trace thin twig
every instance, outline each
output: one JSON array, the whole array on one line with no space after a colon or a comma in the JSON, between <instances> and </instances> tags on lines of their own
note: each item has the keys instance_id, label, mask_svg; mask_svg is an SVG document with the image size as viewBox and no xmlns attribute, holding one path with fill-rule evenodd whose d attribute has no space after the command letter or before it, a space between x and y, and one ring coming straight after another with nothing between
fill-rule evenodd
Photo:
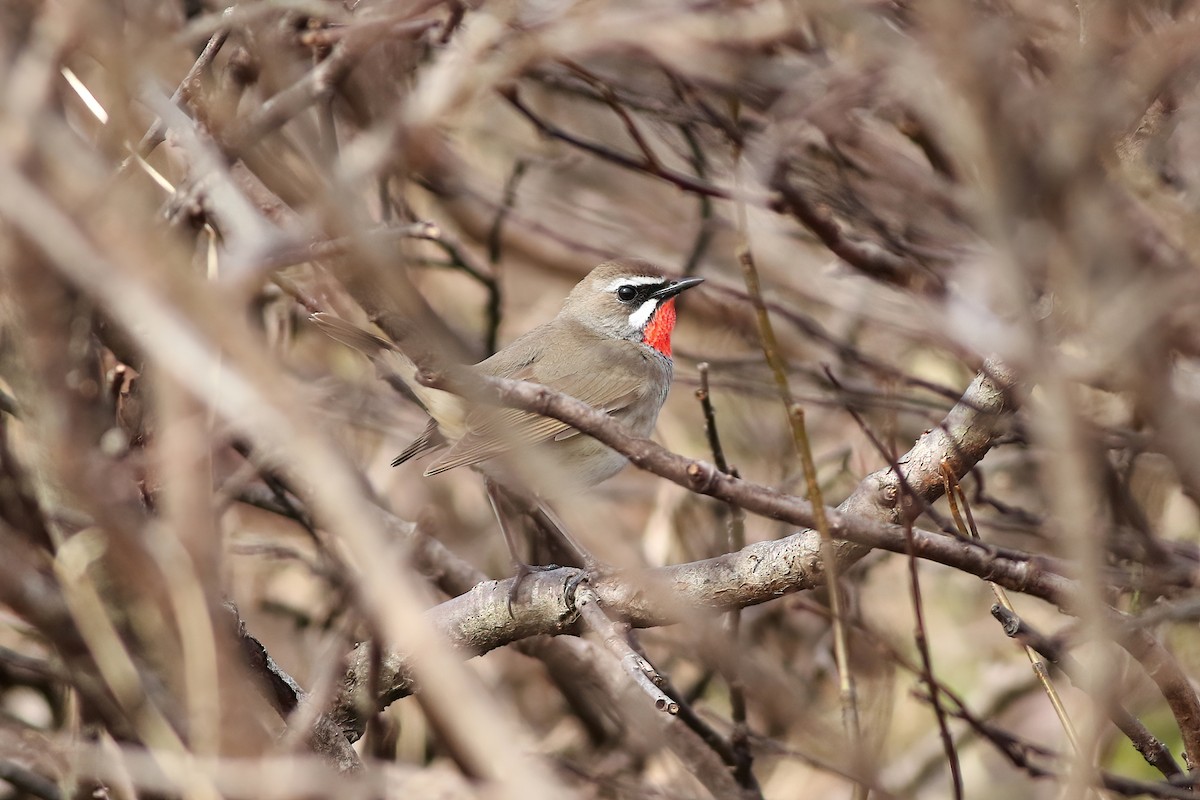
<instances>
[{"instance_id":1,"label":"thin twig","mask_svg":"<svg viewBox=\"0 0 1200 800\"><path fill-rule=\"evenodd\" d=\"M771 314L788 322L806 336L824 345L843 361L848 360L878 374L896 379L904 384L923 389L956 403L961 397L952 389L905 373L892 364L864 353L845 340L829 332L811 316L801 313L789 306L764 299L764 303ZM740 287L713 282L705 285L708 291L714 291L743 300L750 300L748 293Z\"/></svg>"},{"instance_id":2,"label":"thin twig","mask_svg":"<svg viewBox=\"0 0 1200 800\"><path fill-rule=\"evenodd\" d=\"M1101 703L1105 707L1110 718L1147 762L1169 778L1184 774L1172 755L1170 749L1119 703L1110 699ZM1058 667L1074 682L1074 676L1080 674L1081 665L1052 639L1041 634L1008 607L997 603L991 608L991 613L1001 624L1005 634L1019 642L1025 647L1033 650ZM1042 662L1043 671L1046 665Z\"/></svg>"},{"instance_id":3,"label":"thin twig","mask_svg":"<svg viewBox=\"0 0 1200 800\"><path fill-rule=\"evenodd\" d=\"M497 209L487 235L487 248L489 262L494 266L500 261L502 245L502 235L504 223L516 204L518 186L528 170L529 162L522 158L515 161L503 188L501 203Z\"/></svg>"},{"instance_id":4,"label":"thin twig","mask_svg":"<svg viewBox=\"0 0 1200 800\"><path fill-rule=\"evenodd\" d=\"M700 362L697 366L699 377L699 387L694 394L700 402L705 424L705 435L716 466L722 473L731 474L731 470L724 453L720 440L715 418L715 410L712 404L708 379L710 366L708 362ZM736 507L731 507L731 511Z\"/></svg>"},{"instance_id":5,"label":"thin twig","mask_svg":"<svg viewBox=\"0 0 1200 800\"><path fill-rule=\"evenodd\" d=\"M1059 694L1051 681L1046 663L1031 646L1025 645L1024 649L1037 679L1042 686L1056 714L1073 749L1078 750L1078 736ZM959 510L959 503L966 504L966 498L954 476L949 464L943 460L941 465L947 500L950 506L952 515L961 535L977 541L981 538L972 520L971 526L968 528ZM989 581L990 586L999 605L1015 616L1015 610L1010 601L1004 588Z\"/></svg>"},{"instance_id":6,"label":"thin twig","mask_svg":"<svg viewBox=\"0 0 1200 800\"><path fill-rule=\"evenodd\" d=\"M708 250L714 235L713 199L706 195L697 195L699 223L694 241L682 269L682 275L689 276L695 274ZM690 124L680 124L680 130L688 146L693 167L698 177L706 180L708 169L707 158L693 129Z\"/></svg>"},{"instance_id":7,"label":"thin twig","mask_svg":"<svg viewBox=\"0 0 1200 800\"><path fill-rule=\"evenodd\" d=\"M697 734L705 744L717 754L726 766L736 768L737 758L730 741L693 707L699 695L683 691L673 685L669 678L664 675L663 690L673 698L677 698L680 706L679 719Z\"/></svg>"},{"instance_id":8,"label":"thin twig","mask_svg":"<svg viewBox=\"0 0 1200 800\"><path fill-rule=\"evenodd\" d=\"M964 702L943 686L943 692L951 696L958 708L952 713L970 725L983 739L991 744L1013 764L1036 778L1056 778L1062 781L1067 779L1067 774L1056 771L1049 766L1033 763L1031 756L1043 757L1049 765L1058 759L1057 754L1000 729L971 713ZM1189 786L1175 786L1170 783L1143 781L1096 770L1099 787L1130 797L1145 796L1175 800L1196 800L1197 795Z\"/></svg>"},{"instance_id":9,"label":"thin twig","mask_svg":"<svg viewBox=\"0 0 1200 800\"><path fill-rule=\"evenodd\" d=\"M168 716L170 709L164 710L161 701L154 700L129 648L125 643L89 571L101 550L95 537L77 536L66 542L56 555L54 567L65 600L82 636L95 660L98 672L129 716L134 730L153 755L187 755L189 751ZM217 800L219 796L211 782L198 782L187 795L198 800Z\"/></svg>"},{"instance_id":10,"label":"thin twig","mask_svg":"<svg viewBox=\"0 0 1200 800\"><path fill-rule=\"evenodd\" d=\"M787 375L787 370L763 298L758 273L748 239L746 204L739 198L736 208L740 241L737 253L748 295L754 308L762 350L773 375L790 426L793 443L803 465L809 501L813 504L815 523L821 539L821 556L828 578L830 608L832 616L835 661L838 672L839 693L847 736L856 758L865 760L859 718L855 682L849 665L849 653L840 588L838 559L819 485L802 407L793 399ZM855 797L866 797L866 785L856 784ZM742 155L740 146L735 145L735 160L740 161Z\"/></svg>"},{"instance_id":11,"label":"thin twig","mask_svg":"<svg viewBox=\"0 0 1200 800\"><path fill-rule=\"evenodd\" d=\"M738 667L737 656L740 651L740 610L734 609L725 616L726 641L730 657L722 660L722 672L729 688L733 730L730 743L734 758L735 776L742 787L750 788L755 785L752 770L753 758L749 743L750 732L747 724L745 686ZM695 393L701 405L705 423L705 433L717 468L737 478L737 472L727 463L720 439L708 383L709 365L703 362L698 365L700 387ZM729 518L727 530L727 552L735 552L745 547L745 512L738 506L727 503Z\"/></svg>"},{"instance_id":12,"label":"thin twig","mask_svg":"<svg viewBox=\"0 0 1200 800\"><path fill-rule=\"evenodd\" d=\"M279 506L284 510L284 515L296 521L309 535L316 543L321 544L321 539L312 520L308 514L299 507L293 499L293 495L285 480L268 469L259 467L259 476L270 490ZM233 448L248 462L252 463L256 461L254 454L247 442L236 439L232 444Z\"/></svg>"},{"instance_id":13,"label":"thin twig","mask_svg":"<svg viewBox=\"0 0 1200 800\"><path fill-rule=\"evenodd\" d=\"M669 715L677 715L680 706L660 688L662 678L650 662L632 649L619 627L604 611L594 590L585 585L578 588L575 593L575 606L584 622L600 637L605 649L615 657L634 682L653 702L654 708Z\"/></svg>"},{"instance_id":14,"label":"thin twig","mask_svg":"<svg viewBox=\"0 0 1200 800\"><path fill-rule=\"evenodd\" d=\"M450 266L463 272L480 284L487 291L488 298L485 308L487 319L484 338L485 354L490 355L496 351L498 339L498 332L501 320L502 302L501 287L493 270L486 267L473 256L469 250L441 227L433 224L426 224L424 228L414 233L414 238L433 242L450 258Z\"/></svg>"},{"instance_id":15,"label":"thin twig","mask_svg":"<svg viewBox=\"0 0 1200 800\"><path fill-rule=\"evenodd\" d=\"M443 45L447 44L460 25L465 16L466 8L465 3L460 0L448 0L447 5L450 11L449 17L443 26L442 31L438 38L438 42Z\"/></svg>"},{"instance_id":16,"label":"thin twig","mask_svg":"<svg viewBox=\"0 0 1200 800\"><path fill-rule=\"evenodd\" d=\"M935 678L932 655L929 646L924 615L924 608L920 586L918 562L912 544L912 524L904 525L906 538L910 545L907 561L908 565L911 598L915 621L914 635L921 661L920 677L929 691L931 704L950 771L953 795L960 800L963 796L963 784L961 766L954 740L948 725L940 693L939 683Z\"/></svg>"},{"instance_id":17,"label":"thin twig","mask_svg":"<svg viewBox=\"0 0 1200 800\"><path fill-rule=\"evenodd\" d=\"M1056 754L1044 748L1020 740L1012 734L993 726L982 729L980 719L996 718L1000 709L993 706L983 718L969 710L964 701L949 687L935 679L934 683L940 695L950 701L954 708L948 710L950 714L965 721L986 741L998 747L1009 757L1016 755L1023 760L1032 754L1056 760ZM1178 782L1187 778L1181 773L1169 776L1171 786L1161 783L1138 782L1124 783L1127 779L1105 773L1101 777L1106 786L1123 786L1127 788L1117 790L1124 794L1138 794L1144 792L1152 796L1183 797L1175 787L1184 785ZM923 670L893 644L891 638L860 622L855 624L855 633L869 638L872 645L885 653L890 660L914 675L923 678ZM1015 616L1011 616L1001 608L998 617L1005 625L1012 624L1019 629L1018 636L1038 636ZM797 602L806 610L828 619L829 613L827 609L812 603ZM1041 766L1031 768L1031 773L1037 777L1050 777L1056 774ZM1046 639L1043 643L1048 650L1057 651L1058 647ZM932 703L932 696L919 694L918 698ZM1132 786L1141 786L1140 791L1127 791ZM1164 794L1159 794L1154 787L1163 788ZM1171 761L1168 751L1166 759ZM1154 738L1147 733L1149 740Z\"/></svg>"},{"instance_id":18,"label":"thin twig","mask_svg":"<svg viewBox=\"0 0 1200 800\"><path fill-rule=\"evenodd\" d=\"M819 239L827 248L844 261L865 274L891 284L906 285L913 281L917 268L912 262L871 243L855 241L845 236L841 227L828 208L811 201L791 180L789 160L781 159L770 185L779 195L780 199L774 206L774 210L789 212ZM921 272L921 276L933 278L931 273Z\"/></svg>"},{"instance_id":19,"label":"thin twig","mask_svg":"<svg viewBox=\"0 0 1200 800\"><path fill-rule=\"evenodd\" d=\"M847 402L843 407L891 469L905 492L905 496L909 498L921 508L922 513L934 522L938 528L951 535L958 535L959 531L942 518L933 506L931 502L909 485L896 457L879 439L860 413ZM844 393L843 387L827 365L823 365L824 372L831 385L840 393Z\"/></svg>"},{"instance_id":20,"label":"thin twig","mask_svg":"<svg viewBox=\"0 0 1200 800\"><path fill-rule=\"evenodd\" d=\"M626 108L621 103L610 85L580 65L569 60L563 60L566 66L598 90L605 103L617 114L630 138L640 151L647 166L653 171L661 171L663 167L659 158L654 152Z\"/></svg>"},{"instance_id":21,"label":"thin twig","mask_svg":"<svg viewBox=\"0 0 1200 800\"><path fill-rule=\"evenodd\" d=\"M348 27L345 35L326 59L296 82L267 100L252 114L247 117L227 139L226 146L230 153L239 154L257 145L262 139L282 126L335 88L359 62L366 53L385 39L396 37L416 38L440 24L439 20L429 19L395 21L376 21Z\"/></svg>"},{"instance_id":22,"label":"thin twig","mask_svg":"<svg viewBox=\"0 0 1200 800\"><path fill-rule=\"evenodd\" d=\"M912 523L906 520L904 528L906 542L910 592L915 622L914 637L921 659L920 677L929 690L939 734L950 769L953 795L957 798L963 798L963 783L960 763L953 737L949 729L934 672L932 654L929 647L919 575L918 562L913 544ZM858 412L847 404L845 408L886 461L901 485L905 495L924 508L925 512L937 521L938 517L933 510L930 503L910 486L893 452L884 447ZM829 367L825 365L825 372L832 385L840 391L840 386Z\"/></svg>"},{"instance_id":23,"label":"thin twig","mask_svg":"<svg viewBox=\"0 0 1200 800\"><path fill-rule=\"evenodd\" d=\"M663 180L691 193L730 200L734 196L730 190L648 161L644 157L640 159L568 132L542 119L521 99L515 86L500 90L500 94L544 135L564 142L624 168L643 173ZM761 197L750 198L755 205L765 205L768 199Z\"/></svg>"},{"instance_id":24,"label":"thin twig","mask_svg":"<svg viewBox=\"0 0 1200 800\"><path fill-rule=\"evenodd\" d=\"M187 73L177 89L171 94L171 102L178 103L193 96L198 92L200 76L220 51L228 37L229 28L221 28L212 34L199 56ZM165 139L166 127L162 119L157 119L139 141L135 149L136 158L144 159ZM135 159L134 155L124 159L117 172L122 174Z\"/></svg>"},{"instance_id":25,"label":"thin twig","mask_svg":"<svg viewBox=\"0 0 1200 800\"><path fill-rule=\"evenodd\" d=\"M850 668L848 642L846 637L844 611L840 595L838 560L816 473L816 469L806 428L803 409L796 403L789 406L789 415L793 421L793 434L802 459L809 498L814 507L816 525L821 537L821 553L823 565L828 574L829 600L833 623L835 659L839 674L839 693L843 708L844 720L852 747L856 750L855 758L862 759L865 755L861 749L863 745L859 723L855 682ZM865 797L866 785L857 784L855 790L856 797ZM911 524L905 527L911 531Z\"/></svg>"}]
</instances>

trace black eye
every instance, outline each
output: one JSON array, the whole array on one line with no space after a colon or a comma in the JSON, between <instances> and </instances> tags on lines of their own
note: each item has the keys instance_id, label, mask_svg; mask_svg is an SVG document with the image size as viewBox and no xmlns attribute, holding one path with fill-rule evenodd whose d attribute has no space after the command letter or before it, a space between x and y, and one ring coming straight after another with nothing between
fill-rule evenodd
<instances>
[{"instance_id":1,"label":"black eye","mask_svg":"<svg viewBox=\"0 0 1200 800\"><path fill-rule=\"evenodd\" d=\"M621 285L617 291L618 298L623 302L628 302L634 299L636 295L636 288L631 285Z\"/></svg>"}]
</instances>

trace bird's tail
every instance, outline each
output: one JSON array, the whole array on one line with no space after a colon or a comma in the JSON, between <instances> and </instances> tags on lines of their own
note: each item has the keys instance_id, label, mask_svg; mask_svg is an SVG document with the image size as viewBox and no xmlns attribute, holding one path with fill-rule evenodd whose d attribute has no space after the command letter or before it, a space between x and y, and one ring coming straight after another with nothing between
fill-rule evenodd
<instances>
[{"instance_id":1,"label":"bird's tail","mask_svg":"<svg viewBox=\"0 0 1200 800\"><path fill-rule=\"evenodd\" d=\"M321 312L310 315L311 321L330 338L362 353L372 361L380 378L424 408L445 433L453 435L462 427L464 413L461 399L446 392L421 385L416 379L417 365L394 343L335 316Z\"/></svg>"},{"instance_id":2,"label":"bird's tail","mask_svg":"<svg viewBox=\"0 0 1200 800\"><path fill-rule=\"evenodd\" d=\"M396 467L412 459L423 455L428 452L438 450L446 446L448 442L441 433L437 421L431 418L422 434L405 448L401 453L392 460L391 466Z\"/></svg>"},{"instance_id":3,"label":"bird's tail","mask_svg":"<svg viewBox=\"0 0 1200 800\"><path fill-rule=\"evenodd\" d=\"M374 360L377 354L386 351L398 351L395 345L388 341L333 315L322 312L310 314L310 320L323 332L331 338L363 353Z\"/></svg>"}]
</instances>

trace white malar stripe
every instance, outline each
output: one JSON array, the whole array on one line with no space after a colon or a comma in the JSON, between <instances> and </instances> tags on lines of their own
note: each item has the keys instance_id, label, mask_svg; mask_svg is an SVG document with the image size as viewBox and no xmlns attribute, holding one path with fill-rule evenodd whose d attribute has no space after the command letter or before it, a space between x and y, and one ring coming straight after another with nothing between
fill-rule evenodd
<instances>
[{"instance_id":1,"label":"white malar stripe","mask_svg":"<svg viewBox=\"0 0 1200 800\"><path fill-rule=\"evenodd\" d=\"M642 304L639 308L630 315L629 320L630 327L641 330L649 321L660 302L660 299L649 299Z\"/></svg>"},{"instance_id":2,"label":"white malar stripe","mask_svg":"<svg viewBox=\"0 0 1200 800\"><path fill-rule=\"evenodd\" d=\"M624 277L616 278L605 287L603 291L614 291L623 285L627 285L640 286L666 283L668 280L660 276L626 276Z\"/></svg>"}]
</instances>

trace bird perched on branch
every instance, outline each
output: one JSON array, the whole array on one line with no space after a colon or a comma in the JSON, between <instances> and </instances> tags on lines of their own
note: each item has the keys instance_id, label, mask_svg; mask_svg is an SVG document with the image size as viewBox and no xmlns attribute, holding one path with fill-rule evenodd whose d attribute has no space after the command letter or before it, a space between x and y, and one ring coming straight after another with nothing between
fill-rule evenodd
<instances>
[{"instance_id":1,"label":"bird perched on branch","mask_svg":"<svg viewBox=\"0 0 1200 800\"><path fill-rule=\"evenodd\" d=\"M534 328L471 369L485 375L534 382L571 396L614 416L635 436L646 437L652 432L672 379L671 335L676 321L675 297L703 280L699 278L674 279L643 259L620 259L597 266L570 292L556 318ZM368 354L388 377L398 377L432 417L425 431L393 461L393 466L434 451L439 455L424 472L428 477L460 466L472 466L484 474L492 503L519 574L529 569L519 554L505 514L515 508L540 511L584 563L591 564L590 556L569 536L546 502L589 488L615 475L627 462L625 457L563 422L521 410L473 404L454 394L424 386L414 378L426 346L404 341L393 344L334 317L316 313L313 320L333 338Z\"/></svg>"}]
</instances>

